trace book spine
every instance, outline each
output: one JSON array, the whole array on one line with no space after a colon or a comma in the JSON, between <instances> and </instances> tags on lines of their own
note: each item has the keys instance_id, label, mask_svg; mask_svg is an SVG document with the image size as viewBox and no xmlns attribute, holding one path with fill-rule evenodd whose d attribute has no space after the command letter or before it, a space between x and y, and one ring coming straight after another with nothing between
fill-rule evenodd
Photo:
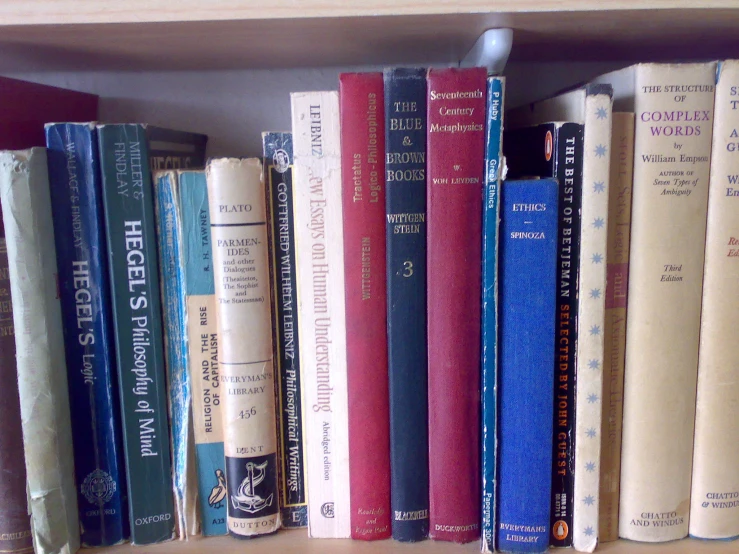
<instances>
[{"instance_id":1,"label":"book spine","mask_svg":"<svg viewBox=\"0 0 739 554\"><path fill-rule=\"evenodd\" d=\"M297 528L307 526L307 506L301 373L300 368L300 339L298 329L299 316L297 302L295 222L293 204L293 150L291 133L263 133L263 148L271 227L270 242L274 313L273 338L277 361L278 423L278 435L280 455L280 502L283 528Z\"/></svg>"},{"instance_id":2,"label":"book spine","mask_svg":"<svg viewBox=\"0 0 739 554\"><path fill-rule=\"evenodd\" d=\"M189 348L188 369L192 400L192 413L201 525L203 536L226 535L226 487L222 416L221 411L222 396L218 361L219 345L217 325L209 208L206 179L203 171L178 171L180 208L182 225L182 247L185 266L185 286L187 318L186 323Z\"/></svg>"},{"instance_id":3,"label":"book spine","mask_svg":"<svg viewBox=\"0 0 739 554\"><path fill-rule=\"evenodd\" d=\"M691 536L709 539L726 539L739 537L739 468L735 462L739 453L739 347L736 343L734 330L739 327L739 185L738 133L739 125L739 87L739 61L721 61L716 88L712 156L711 160L701 320L694 449L689 531Z\"/></svg>"},{"instance_id":4,"label":"book spine","mask_svg":"<svg viewBox=\"0 0 739 554\"><path fill-rule=\"evenodd\" d=\"M613 113L609 186L606 259L607 265L607 280L605 296L605 310L601 441L600 496L598 539L600 543L618 540L619 487L621 456L621 427L623 415L623 391L629 249L633 176L634 113Z\"/></svg>"},{"instance_id":5,"label":"book spine","mask_svg":"<svg viewBox=\"0 0 739 554\"><path fill-rule=\"evenodd\" d=\"M26 475L18 384L13 317L13 310L9 267L2 213L0 211L0 380L4 393L0 398L0 417L3 422L3 428L0 434L0 550L4 552L21 553L33 553L33 542L30 517L26 493Z\"/></svg>"},{"instance_id":6,"label":"book spine","mask_svg":"<svg viewBox=\"0 0 739 554\"><path fill-rule=\"evenodd\" d=\"M593 552L598 542L600 446L604 347L607 227L608 218L609 174L612 110L612 91L587 90L585 97L583 175L581 222L581 236L578 287L579 308L577 321L578 335L576 350L578 365L575 404L575 457L572 543L575 549L582 552ZM593 183L603 183L603 187L594 188Z\"/></svg>"},{"instance_id":7,"label":"book spine","mask_svg":"<svg viewBox=\"0 0 739 554\"><path fill-rule=\"evenodd\" d=\"M101 185L96 132L93 124L54 124L46 127L47 151L52 210L58 267L58 274L68 376L80 524L82 544L86 546L104 546L117 544L128 538L129 530L117 377L116 372L112 316L105 242Z\"/></svg>"},{"instance_id":8,"label":"book spine","mask_svg":"<svg viewBox=\"0 0 739 554\"><path fill-rule=\"evenodd\" d=\"M649 64L636 66L634 101L636 116L634 156L634 177L627 314L623 427L619 535L626 539L658 542L682 538L687 535L693 444L701 299L716 63L674 65Z\"/></svg>"},{"instance_id":9,"label":"book spine","mask_svg":"<svg viewBox=\"0 0 739 554\"><path fill-rule=\"evenodd\" d=\"M349 422L351 533L353 539L370 540L384 539L391 536L390 491L389 397L388 386L385 214L385 155L383 73L343 73L339 80L341 131L343 228L345 281L348 405Z\"/></svg>"},{"instance_id":10,"label":"book spine","mask_svg":"<svg viewBox=\"0 0 739 554\"><path fill-rule=\"evenodd\" d=\"M70 410L61 313L56 277L57 269L46 153L42 147L24 151L0 153L0 203L2 207L8 259L15 339L21 416L34 549L38 554L73 553L79 549L80 534L75 484Z\"/></svg>"},{"instance_id":11,"label":"book spine","mask_svg":"<svg viewBox=\"0 0 739 554\"><path fill-rule=\"evenodd\" d=\"M189 359L188 335L185 331L187 318L186 303L184 256L182 247L183 235L177 172L171 171L154 173L155 208L158 246L159 273L161 277L162 315L164 327L164 348L168 391L169 419L171 428L172 468L171 476L176 523L175 531L180 540L187 539L189 535L197 534L197 518L189 489L194 486L188 480L191 440L191 393L187 370Z\"/></svg>"},{"instance_id":12,"label":"book spine","mask_svg":"<svg viewBox=\"0 0 739 554\"><path fill-rule=\"evenodd\" d=\"M553 408L553 422L552 497L551 502L550 545L560 547L572 546L574 477L575 389L576 367L577 325L579 301L577 293L580 256L581 218L583 179L583 125L574 123L564 123L556 130L554 175L560 183L558 240L557 323L555 330L557 353L553 366L555 404ZM592 184L594 190L605 191L605 182L598 181Z\"/></svg>"},{"instance_id":13,"label":"book spine","mask_svg":"<svg viewBox=\"0 0 739 554\"><path fill-rule=\"evenodd\" d=\"M391 478L392 537L400 541L417 541L427 538L429 529L428 452L428 423L426 281L427 224L426 213L426 175L427 89L425 68L387 69L384 75L384 89L386 122L386 236L388 364L389 384Z\"/></svg>"},{"instance_id":14,"label":"book spine","mask_svg":"<svg viewBox=\"0 0 739 554\"><path fill-rule=\"evenodd\" d=\"M343 244L339 116L338 94L334 91L291 94L294 156L294 190L293 207L295 216L299 321L305 426L308 485L308 523L310 536L322 538L347 538L351 535L347 379L344 274L344 251L338 246Z\"/></svg>"},{"instance_id":15,"label":"book spine","mask_svg":"<svg viewBox=\"0 0 739 554\"><path fill-rule=\"evenodd\" d=\"M433 539L467 543L480 537L480 340L481 242L485 128L486 71L482 68L430 70L428 76L428 236L428 283L429 451L436 454L429 459L430 534Z\"/></svg>"},{"instance_id":16,"label":"book spine","mask_svg":"<svg viewBox=\"0 0 739 554\"><path fill-rule=\"evenodd\" d=\"M497 509L497 549L506 552L544 552L548 549L552 450L552 420L554 376L551 370L555 352L556 283L558 279L557 211L559 186L554 179L535 181L505 181L501 187L500 270L499 284L500 304L499 334L500 338L499 423Z\"/></svg>"},{"instance_id":17,"label":"book spine","mask_svg":"<svg viewBox=\"0 0 739 554\"><path fill-rule=\"evenodd\" d=\"M213 244L214 276L218 327L220 379L226 390L222 390L227 493L227 527L230 535L245 538L276 532L280 526L277 474L277 448L272 339L266 212L266 201L261 164L258 159L222 159L209 160L206 172L208 187L211 232Z\"/></svg>"},{"instance_id":18,"label":"book spine","mask_svg":"<svg viewBox=\"0 0 739 554\"><path fill-rule=\"evenodd\" d=\"M481 552L490 552L494 551L497 453L497 390L498 368L498 245L499 239L498 230L500 211L499 195L501 176L504 91L505 81L504 77L487 77L487 124L485 150L485 191L483 202L482 290L481 381L482 437L482 541Z\"/></svg>"},{"instance_id":19,"label":"book spine","mask_svg":"<svg viewBox=\"0 0 739 554\"><path fill-rule=\"evenodd\" d=\"M156 241L154 195L149 168L148 151L144 128L140 125L102 125L97 128L103 181L103 198L115 327L117 364L119 377L132 542L136 544L151 544L173 538L175 520L171 484L170 452L160 296Z\"/></svg>"}]
</instances>

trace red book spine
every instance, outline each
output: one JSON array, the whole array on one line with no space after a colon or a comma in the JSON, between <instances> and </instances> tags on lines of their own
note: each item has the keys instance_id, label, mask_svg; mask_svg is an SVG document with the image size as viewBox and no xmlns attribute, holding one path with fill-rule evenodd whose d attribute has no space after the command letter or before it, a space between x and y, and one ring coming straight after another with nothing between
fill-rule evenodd
<instances>
[{"instance_id":1,"label":"red book spine","mask_svg":"<svg viewBox=\"0 0 739 554\"><path fill-rule=\"evenodd\" d=\"M427 191L428 229L428 320L429 452L430 536L434 539L464 543L480 537L481 487L480 464L480 354L481 296L481 238L484 155L486 70L481 68L430 70L428 76L428 187Z\"/></svg>"},{"instance_id":2,"label":"red book spine","mask_svg":"<svg viewBox=\"0 0 739 554\"><path fill-rule=\"evenodd\" d=\"M391 533L390 492L390 462L386 284L384 125L383 77L380 72L359 74L341 74L340 81L343 229L344 235L347 359L351 535L353 539L372 540L389 538Z\"/></svg>"}]
</instances>

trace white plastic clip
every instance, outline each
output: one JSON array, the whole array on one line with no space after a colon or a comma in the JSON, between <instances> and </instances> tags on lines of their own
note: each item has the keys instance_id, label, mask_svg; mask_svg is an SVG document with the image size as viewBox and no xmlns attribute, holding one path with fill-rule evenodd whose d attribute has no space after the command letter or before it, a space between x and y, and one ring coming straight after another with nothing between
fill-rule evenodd
<instances>
[{"instance_id":1,"label":"white plastic clip","mask_svg":"<svg viewBox=\"0 0 739 554\"><path fill-rule=\"evenodd\" d=\"M513 29L505 28L498 29L489 29L483 32L467 55L460 61L460 67L475 67L479 66L487 68L489 74L496 75L502 73L511 51L513 36Z\"/></svg>"}]
</instances>

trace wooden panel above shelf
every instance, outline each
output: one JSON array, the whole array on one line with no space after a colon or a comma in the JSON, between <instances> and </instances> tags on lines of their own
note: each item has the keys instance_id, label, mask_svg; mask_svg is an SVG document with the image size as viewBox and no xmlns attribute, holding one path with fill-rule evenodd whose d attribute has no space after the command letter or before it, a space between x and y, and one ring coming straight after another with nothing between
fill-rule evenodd
<instances>
[{"instance_id":1,"label":"wooden panel above shelf","mask_svg":"<svg viewBox=\"0 0 739 554\"><path fill-rule=\"evenodd\" d=\"M332 8L332 1L306 3L310 7L288 12L287 1L271 15L263 6L248 10L235 8L203 12L201 8L170 10L158 15L166 21L156 22L151 11L142 9L139 22L132 22L131 5L139 5L140 1L118 4L118 11L83 12L74 17L58 8L43 17L39 15L23 17L16 0L0 3L0 71L67 70L165 70L311 67L349 65L457 63L485 28L505 26L515 29L512 61L597 60L670 60L726 57L739 52L739 2L704 1L701 8L664 8L664 6L686 6L694 2L645 1L639 4L653 9L636 9L637 2L596 0L533 0L454 3L445 1L430 5L425 2L406 0L394 11L400 15L355 15L368 11L344 6ZM108 5L108 1L93 2L57 1L53 6ZM379 3L373 13L384 14L392 9ZM44 1L25 1L28 6L52 4ZM261 3L233 0L230 4L241 5ZM175 4L156 0L151 5ZM215 5L228 4L225 0L216 0ZM500 6L507 11L489 12ZM125 22L108 23L116 17ZM455 13L427 13L441 10ZM182 21L170 21L178 14ZM413 13L414 5L424 5ZM65 24L45 24L55 20ZM327 18L326 13L342 15ZM211 18L198 21L195 16Z\"/></svg>"}]
</instances>

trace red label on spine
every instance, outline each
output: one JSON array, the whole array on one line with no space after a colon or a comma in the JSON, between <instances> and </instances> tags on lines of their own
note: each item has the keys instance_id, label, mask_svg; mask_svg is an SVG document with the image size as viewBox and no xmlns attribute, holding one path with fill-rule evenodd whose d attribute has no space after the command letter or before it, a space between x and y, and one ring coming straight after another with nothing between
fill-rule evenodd
<instances>
[{"instance_id":1,"label":"red label on spine","mask_svg":"<svg viewBox=\"0 0 739 554\"><path fill-rule=\"evenodd\" d=\"M348 398L350 473L351 535L353 539L373 540L389 538L391 534L388 365L386 315L385 170L384 156L385 148L383 78L381 73L341 74L340 86L343 228L344 233Z\"/></svg>"},{"instance_id":2,"label":"red label on spine","mask_svg":"<svg viewBox=\"0 0 739 554\"><path fill-rule=\"evenodd\" d=\"M626 308L627 302L628 269L629 263L607 263L607 279L605 305L605 309L622 308Z\"/></svg>"},{"instance_id":3,"label":"red label on spine","mask_svg":"<svg viewBox=\"0 0 739 554\"><path fill-rule=\"evenodd\" d=\"M429 372L430 534L433 539L468 543L480 537L480 383L481 242L484 154L486 72L483 68L430 70L428 80L428 346Z\"/></svg>"}]
</instances>

